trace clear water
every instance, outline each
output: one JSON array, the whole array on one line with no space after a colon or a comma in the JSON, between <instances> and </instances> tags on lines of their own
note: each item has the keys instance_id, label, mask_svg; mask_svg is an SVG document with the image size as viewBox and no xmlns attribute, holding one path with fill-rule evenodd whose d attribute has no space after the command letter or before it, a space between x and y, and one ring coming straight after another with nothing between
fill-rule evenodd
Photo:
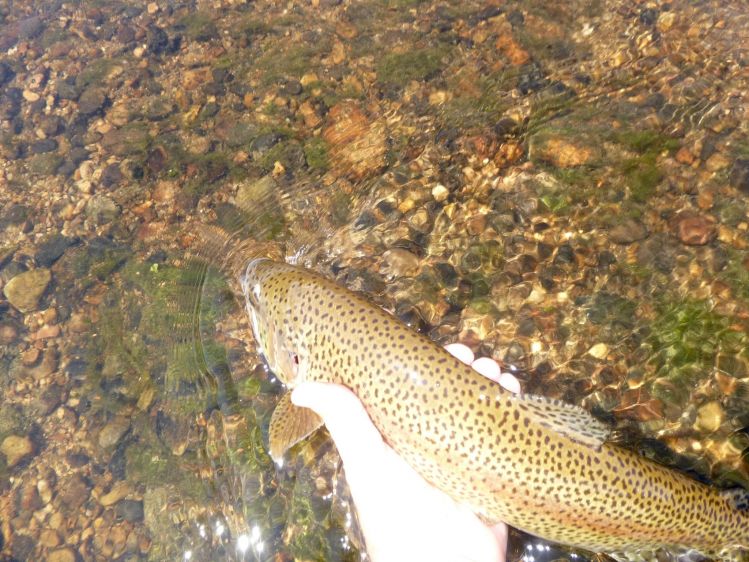
<instances>
[{"instance_id":1,"label":"clear water","mask_svg":"<svg viewBox=\"0 0 749 562\"><path fill-rule=\"evenodd\" d=\"M0 2L0 466L0 555L3 559L160 560L360 560L361 542L345 522L351 511L335 449L323 431L295 449L281 470L266 455L267 424L282 387L261 363L238 299L232 268L253 251L293 259L371 297L440 343L462 341L517 373L525 390L575 402L616 424L622 443L720 486L749 486L749 406L746 333L749 314L749 146L747 114L749 22L742 6L731 2L575 2L551 8L545 2L409 1L217 2ZM515 534L509 558L570 558L572 553Z\"/></svg>"}]
</instances>

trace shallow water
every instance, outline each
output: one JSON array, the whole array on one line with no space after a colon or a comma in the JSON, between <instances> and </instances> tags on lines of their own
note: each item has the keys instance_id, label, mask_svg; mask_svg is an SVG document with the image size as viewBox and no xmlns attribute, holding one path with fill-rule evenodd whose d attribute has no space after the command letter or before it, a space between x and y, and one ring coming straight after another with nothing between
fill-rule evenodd
<instances>
[{"instance_id":1,"label":"shallow water","mask_svg":"<svg viewBox=\"0 0 749 562\"><path fill-rule=\"evenodd\" d=\"M220 0L209 2L0 2L0 558L11 560L360 560L359 538L346 524L351 511L335 450L323 431L293 450L282 470L266 456L267 423L283 386L261 364L231 274L246 256L258 252L297 261L364 293L440 343L462 341L516 373L526 391L577 402L615 425L620 442L719 486L749 486L749 376L746 332L749 315L749 127L749 17L733 2L576 2L555 8L544 2L463 2L404 0L240 3ZM571 554L520 535L512 537L511 558L570 558Z\"/></svg>"}]
</instances>

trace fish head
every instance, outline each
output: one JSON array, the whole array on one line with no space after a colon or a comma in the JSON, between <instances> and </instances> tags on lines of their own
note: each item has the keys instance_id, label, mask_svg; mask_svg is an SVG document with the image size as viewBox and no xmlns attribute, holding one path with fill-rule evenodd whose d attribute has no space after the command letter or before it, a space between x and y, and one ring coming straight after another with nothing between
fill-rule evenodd
<instances>
[{"instance_id":1,"label":"fish head","mask_svg":"<svg viewBox=\"0 0 749 562\"><path fill-rule=\"evenodd\" d=\"M283 383L293 388L300 380L299 356L295 350L293 335L288 328L288 300L289 284L285 283L283 275L286 265L264 258L260 258L250 261L241 280L242 289L245 297L246 307L258 351L264 358L270 369Z\"/></svg>"}]
</instances>

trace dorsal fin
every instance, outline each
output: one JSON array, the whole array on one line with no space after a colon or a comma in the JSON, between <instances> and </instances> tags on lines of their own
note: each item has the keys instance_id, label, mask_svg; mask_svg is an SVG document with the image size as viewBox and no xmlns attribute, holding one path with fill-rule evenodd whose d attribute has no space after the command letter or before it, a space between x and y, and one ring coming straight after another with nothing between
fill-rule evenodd
<instances>
[{"instance_id":1,"label":"dorsal fin","mask_svg":"<svg viewBox=\"0 0 749 562\"><path fill-rule=\"evenodd\" d=\"M603 444L610 436L611 430L608 426L594 417L581 407L558 400L535 395L524 394L518 395L515 399L522 401L534 422L567 438L577 443L599 450Z\"/></svg>"}]
</instances>

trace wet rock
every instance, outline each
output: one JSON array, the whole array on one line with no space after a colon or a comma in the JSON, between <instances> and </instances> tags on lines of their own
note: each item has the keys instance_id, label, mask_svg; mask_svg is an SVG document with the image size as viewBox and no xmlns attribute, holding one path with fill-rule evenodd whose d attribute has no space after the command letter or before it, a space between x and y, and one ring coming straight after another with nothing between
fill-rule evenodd
<instances>
[{"instance_id":1,"label":"wet rock","mask_svg":"<svg viewBox=\"0 0 749 562\"><path fill-rule=\"evenodd\" d=\"M118 502L115 508L115 511L118 517L129 522L138 522L143 520L144 516L143 502L139 500L124 499Z\"/></svg>"},{"instance_id":2,"label":"wet rock","mask_svg":"<svg viewBox=\"0 0 749 562\"><path fill-rule=\"evenodd\" d=\"M131 492L129 485L125 480L121 480L114 485L109 492L103 495L99 499L99 503L105 507L111 506L119 502L127 496Z\"/></svg>"},{"instance_id":3,"label":"wet rock","mask_svg":"<svg viewBox=\"0 0 749 562\"><path fill-rule=\"evenodd\" d=\"M119 165L115 163L107 166L102 173L100 181L100 184L105 187L110 188L115 186L119 184L123 179L123 175Z\"/></svg>"},{"instance_id":4,"label":"wet rock","mask_svg":"<svg viewBox=\"0 0 749 562\"><path fill-rule=\"evenodd\" d=\"M34 454L35 450L33 443L28 436L10 435L4 439L0 445L0 451L6 458L7 465L12 468L27 459Z\"/></svg>"},{"instance_id":5,"label":"wet rock","mask_svg":"<svg viewBox=\"0 0 749 562\"><path fill-rule=\"evenodd\" d=\"M7 88L4 92L0 92L0 119L12 120L20 111L23 97L22 92L19 88Z\"/></svg>"},{"instance_id":6,"label":"wet rock","mask_svg":"<svg viewBox=\"0 0 749 562\"><path fill-rule=\"evenodd\" d=\"M155 25L149 25L147 29L146 38L146 48L152 53L158 55L170 49L170 42L167 33L161 28Z\"/></svg>"},{"instance_id":7,"label":"wet rock","mask_svg":"<svg viewBox=\"0 0 749 562\"><path fill-rule=\"evenodd\" d=\"M10 434L18 433L22 432L23 422L23 418L19 407L15 405L0 402L0 438L4 439L6 437Z\"/></svg>"},{"instance_id":8,"label":"wet rock","mask_svg":"<svg viewBox=\"0 0 749 562\"><path fill-rule=\"evenodd\" d=\"M62 402L64 394L64 388L61 386L56 384L52 384L45 387L40 396L33 400L31 407L34 414L39 417L46 416L52 413Z\"/></svg>"},{"instance_id":9,"label":"wet rock","mask_svg":"<svg viewBox=\"0 0 749 562\"><path fill-rule=\"evenodd\" d=\"M582 138L571 139L555 133L544 132L533 136L529 142L529 158L535 162L546 162L562 168L570 168L590 164L600 156L595 146L583 144Z\"/></svg>"},{"instance_id":10,"label":"wet rock","mask_svg":"<svg viewBox=\"0 0 749 562\"><path fill-rule=\"evenodd\" d=\"M303 88L301 83L297 80L290 79L283 82L281 86L280 91L281 95L291 95L296 96L302 93Z\"/></svg>"},{"instance_id":11,"label":"wet rock","mask_svg":"<svg viewBox=\"0 0 749 562\"><path fill-rule=\"evenodd\" d=\"M330 147L329 153L334 164L343 174L351 175L358 179L366 177L382 169L385 165L386 143L385 127L378 123L372 123L358 106L352 103L342 103L331 108L329 115L331 124L323 130L322 136Z\"/></svg>"},{"instance_id":12,"label":"wet rock","mask_svg":"<svg viewBox=\"0 0 749 562\"><path fill-rule=\"evenodd\" d=\"M711 217L698 214L688 211L677 214L672 221L672 225L679 240L686 245L704 245L711 241L714 237L716 232L715 227L715 220Z\"/></svg>"},{"instance_id":13,"label":"wet rock","mask_svg":"<svg viewBox=\"0 0 749 562\"><path fill-rule=\"evenodd\" d=\"M4 86L14 78L15 74L10 65L5 62L0 62L0 87Z\"/></svg>"},{"instance_id":14,"label":"wet rock","mask_svg":"<svg viewBox=\"0 0 749 562\"><path fill-rule=\"evenodd\" d=\"M132 27L127 25L123 25L118 27L115 37L118 42L125 45L129 44L135 40L135 32Z\"/></svg>"},{"instance_id":15,"label":"wet rock","mask_svg":"<svg viewBox=\"0 0 749 562\"><path fill-rule=\"evenodd\" d=\"M611 228L609 235L609 239L613 242L617 244L627 245L639 240L646 238L648 234L647 230L644 225L633 219L629 219Z\"/></svg>"},{"instance_id":16,"label":"wet rock","mask_svg":"<svg viewBox=\"0 0 749 562\"><path fill-rule=\"evenodd\" d=\"M733 164L730 175L730 185L746 194L749 194L749 159L737 159Z\"/></svg>"},{"instance_id":17,"label":"wet rock","mask_svg":"<svg viewBox=\"0 0 749 562\"><path fill-rule=\"evenodd\" d=\"M72 548L66 547L64 548L58 549L48 553L47 558L47 562L76 562L76 557L75 552Z\"/></svg>"},{"instance_id":18,"label":"wet rock","mask_svg":"<svg viewBox=\"0 0 749 562\"><path fill-rule=\"evenodd\" d=\"M2 321L0 324L0 345L9 345L15 342L18 337L19 333L19 327L15 323L8 321Z\"/></svg>"},{"instance_id":19,"label":"wet rock","mask_svg":"<svg viewBox=\"0 0 749 562\"><path fill-rule=\"evenodd\" d=\"M31 479L24 481L23 485L17 490L16 501L20 513L30 513L43 507L43 503L40 496L35 483Z\"/></svg>"},{"instance_id":20,"label":"wet rock","mask_svg":"<svg viewBox=\"0 0 749 562\"><path fill-rule=\"evenodd\" d=\"M39 301L46 289L51 279L51 274L49 270L44 268L40 268L22 273L14 277L8 282L4 288L4 293L9 302L17 309L23 313L27 313L35 310L38 306Z\"/></svg>"},{"instance_id":21,"label":"wet rock","mask_svg":"<svg viewBox=\"0 0 749 562\"><path fill-rule=\"evenodd\" d=\"M50 116L45 116L40 123L39 127L42 131L47 137L52 137L57 135L63 131L65 127L64 122L59 116L52 115Z\"/></svg>"},{"instance_id":22,"label":"wet rock","mask_svg":"<svg viewBox=\"0 0 749 562\"><path fill-rule=\"evenodd\" d=\"M80 474L74 474L59 485L60 493L60 499L64 506L71 512L77 512L84 503L88 500L90 492L91 486L90 482Z\"/></svg>"},{"instance_id":23,"label":"wet rock","mask_svg":"<svg viewBox=\"0 0 749 562\"><path fill-rule=\"evenodd\" d=\"M60 537L58 533L53 529L45 529L40 532L39 540L40 544L46 548L54 548L60 545Z\"/></svg>"},{"instance_id":24,"label":"wet rock","mask_svg":"<svg viewBox=\"0 0 749 562\"><path fill-rule=\"evenodd\" d=\"M130 427L130 419L124 416L116 416L103 427L99 434L98 441L100 446L105 449L114 447L127 432Z\"/></svg>"},{"instance_id":25,"label":"wet rock","mask_svg":"<svg viewBox=\"0 0 749 562\"><path fill-rule=\"evenodd\" d=\"M56 89L57 94L61 99L68 100L77 100L81 92L76 83L75 77L68 77L57 82Z\"/></svg>"},{"instance_id":26,"label":"wet rock","mask_svg":"<svg viewBox=\"0 0 749 562\"><path fill-rule=\"evenodd\" d=\"M116 156L130 156L142 153L146 151L150 140L147 129L138 123L134 123L131 125L127 125L119 129L113 129L104 134L100 142L104 148Z\"/></svg>"},{"instance_id":27,"label":"wet rock","mask_svg":"<svg viewBox=\"0 0 749 562\"><path fill-rule=\"evenodd\" d=\"M41 139L31 144L30 149L31 154L38 154L56 151L58 147L58 142L54 139Z\"/></svg>"},{"instance_id":28,"label":"wet rock","mask_svg":"<svg viewBox=\"0 0 749 562\"><path fill-rule=\"evenodd\" d=\"M697 416L695 423L695 427L700 430L710 433L718 430L722 424L725 417L725 413L720 403L716 401L712 401L703 405L698 409Z\"/></svg>"},{"instance_id":29,"label":"wet rock","mask_svg":"<svg viewBox=\"0 0 749 562\"><path fill-rule=\"evenodd\" d=\"M29 170L34 174L45 176L50 176L56 174L65 161L62 156L56 153L44 153L40 154L34 155L29 162Z\"/></svg>"},{"instance_id":30,"label":"wet rock","mask_svg":"<svg viewBox=\"0 0 749 562\"><path fill-rule=\"evenodd\" d=\"M398 248L386 251L383 255L383 264L381 269L384 274L396 277L409 277L415 275L418 270L420 262L419 258L411 252Z\"/></svg>"},{"instance_id":31,"label":"wet rock","mask_svg":"<svg viewBox=\"0 0 749 562\"><path fill-rule=\"evenodd\" d=\"M110 197L101 194L97 194L89 200L86 206L86 215L93 221L98 224L105 224L110 222L117 218L121 213L121 209Z\"/></svg>"},{"instance_id":32,"label":"wet rock","mask_svg":"<svg viewBox=\"0 0 749 562\"><path fill-rule=\"evenodd\" d=\"M40 244L34 256L36 263L41 267L48 268L58 260L62 256L66 249L77 242L77 238L72 237L68 237L58 233L51 236Z\"/></svg>"},{"instance_id":33,"label":"wet rock","mask_svg":"<svg viewBox=\"0 0 749 562\"><path fill-rule=\"evenodd\" d=\"M91 87L82 92L78 101L80 112L85 115L91 115L97 112L103 108L107 100L106 90L98 87Z\"/></svg>"},{"instance_id":34,"label":"wet rock","mask_svg":"<svg viewBox=\"0 0 749 562\"><path fill-rule=\"evenodd\" d=\"M10 550L11 552L12 560L23 561L34 560L33 553L36 547L36 541L34 538L20 534L16 534L13 538Z\"/></svg>"},{"instance_id":35,"label":"wet rock","mask_svg":"<svg viewBox=\"0 0 749 562\"><path fill-rule=\"evenodd\" d=\"M42 20L39 16L33 16L17 22L17 33L19 40L29 40L35 38L43 31L45 26Z\"/></svg>"}]
</instances>

